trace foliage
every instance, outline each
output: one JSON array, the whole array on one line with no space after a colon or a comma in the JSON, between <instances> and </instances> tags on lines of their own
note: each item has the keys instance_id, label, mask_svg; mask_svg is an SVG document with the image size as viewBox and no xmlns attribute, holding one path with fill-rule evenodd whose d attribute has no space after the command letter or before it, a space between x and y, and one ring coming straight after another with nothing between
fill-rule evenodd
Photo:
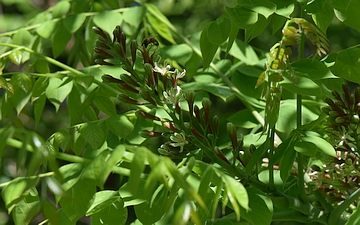
<instances>
[{"instance_id":1,"label":"foliage","mask_svg":"<svg viewBox=\"0 0 360 225\"><path fill-rule=\"evenodd\" d=\"M333 46L325 34L334 18L350 28L360 31L356 9L360 7L356 1L346 0L341 2L317 0L313 1L239 0L228 5L220 16L189 37L184 36L178 28L152 3L78 0L70 1L63 0L44 10L40 11L26 24L0 34L0 125L0 152L3 166L1 175L2 201L15 224L43 223L56 224L76 224L88 218L92 224L274 224L290 222L310 224L357 224L359 212L359 109L360 93L358 88L353 94L348 84L359 84L359 50L357 45L329 53ZM269 31L269 23L273 36L278 38L269 50L253 46L261 35Z\"/></svg>"}]
</instances>

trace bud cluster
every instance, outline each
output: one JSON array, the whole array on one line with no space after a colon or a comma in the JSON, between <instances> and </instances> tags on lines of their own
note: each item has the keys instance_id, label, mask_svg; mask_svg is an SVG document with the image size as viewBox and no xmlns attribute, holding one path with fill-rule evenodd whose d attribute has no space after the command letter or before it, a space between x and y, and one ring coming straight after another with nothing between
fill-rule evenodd
<instances>
[{"instance_id":1,"label":"bud cluster","mask_svg":"<svg viewBox=\"0 0 360 225\"><path fill-rule=\"evenodd\" d=\"M326 194L326 196L331 202L338 201L342 201L348 197L353 192L360 187L360 174L359 151L360 123L359 119L360 113L360 88L357 88L354 94L351 94L348 84L342 84L343 95L336 91L332 92L334 99L326 98L325 101L328 105L322 109L328 116L325 126L325 130L331 142L334 146L338 156L335 158L323 156L324 165L320 166L316 166L312 168L311 175L315 187Z\"/></svg>"}]
</instances>

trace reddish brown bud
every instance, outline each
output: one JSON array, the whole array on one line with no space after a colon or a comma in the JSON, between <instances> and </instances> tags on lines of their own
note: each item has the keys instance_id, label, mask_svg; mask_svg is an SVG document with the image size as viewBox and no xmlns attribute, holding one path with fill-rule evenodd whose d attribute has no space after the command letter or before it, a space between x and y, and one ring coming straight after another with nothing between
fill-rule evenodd
<instances>
[{"instance_id":1,"label":"reddish brown bud","mask_svg":"<svg viewBox=\"0 0 360 225\"><path fill-rule=\"evenodd\" d=\"M214 149L216 155L221 159L228 164L230 164L230 163L223 153L222 154L222 150L221 152L220 150L216 145Z\"/></svg>"},{"instance_id":2,"label":"reddish brown bud","mask_svg":"<svg viewBox=\"0 0 360 225\"><path fill-rule=\"evenodd\" d=\"M127 103L137 105L141 105L145 104L143 103L131 98L124 94L120 94L117 96L119 100L125 103Z\"/></svg>"},{"instance_id":3,"label":"reddish brown bud","mask_svg":"<svg viewBox=\"0 0 360 225\"><path fill-rule=\"evenodd\" d=\"M112 63L107 62L103 59L95 59L95 63L100 65L113 66L115 65Z\"/></svg>"},{"instance_id":4,"label":"reddish brown bud","mask_svg":"<svg viewBox=\"0 0 360 225\"><path fill-rule=\"evenodd\" d=\"M92 28L94 32L102 37L106 40L110 40L110 36L100 28L95 26L93 27Z\"/></svg>"},{"instance_id":5,"label":"reddish brown bud","mask_svg":"<svg viewBox=\"0 0 360 225\"><path fill-rule=\"evenodd\" d=\"M175 126L173 123L169 122L165 122L164 121L163 126L170 130L175 131L179 131Z\"/></svg>"},{"instance_id":6,"label":"reddish brown bud","mask_svg":"<svg viewBox=\"0 0 360 225\"><path fill-rule=\"evenodd\" d=\"M99 54L100 55L104 56L108 58L114 58L114 56L102 49L98 47L95 47L94 49L95 53Z\"/></svg>"},{"instance_id":7,"label":"reddish brown bud","mask_svg":"<svg viewBox=\"0 0 360 225\"><path fill-rule=\"evenodd\" d=\"M196 119L197 119L198 123L201 123L200 109L199 108L196 104L194 107L194 111Z\"/></svg>"},{"instance_id":8,"label":"reddish brown bud","mask_svg":"<svg viewBox=\"0 0 360 225\"><path fill-rule=\"evenodd\" d=\"M132 61L132 65L134 65L136 60L136 56L137 48L138 47L137 44L136 40L132 40L130 46L131 55Z\"/></svg>"},{"instance_id":9,"label":"reddish brown bud","mask_svg":"<svg viewBox=\"0 0 360 225\"><path fill-rule=\"evenodd\" d=\"M184 97L186 100L188 104L190 117L194 116L193 115L194 108L192 107L194 107L195 93L193 90L186 90L188 91L184 91Z\"/></svg>"},{"instance_id":10,"label":"reddish brown bud","mask_svg":"<svg viewBox=\"0 0 360 225\"><path fill-rule=\"evenodd\" d=\"M226 127L227 129L228 134L232 144L233 149L236 149L237 147L237 138L236 127L230 122L228 122Z\"/></svg>"},{"instance_id":11,"label":"reddish brown bud","mask_svg":"<svg viewBox=\"0 0 360 225\"><path fill-rule=\"evenodd\" d=\"M154 137L161 137L163 134L163 132L157 132L150 130L141 130L139 133L141 137L147 138Z\"/></svg>"},{"instance_id":12,"label":"reddish brown bud","mask_svg":"<svg viewBox=\"0 0 360 225\"><path fill-rule=\"evenodd\" d=\"M150 103L155 106L157 106L157 105L156 101L152 98L149 92L143 91L141 91L139 92L141 97L146 100Z\"/></svg>"},{"instance_id":13,"label":"reddish brown bud","mask_svg":"<svg viewBox=\"0 0 360 225\"><path fill-rule=\"evenodd\" d=\"M145 112L141 110L137 110L135 113L136 116L139 117L152 120L160 121L162 120L158 117L151 114Z\"/></svg>"},{"instance_id":14,"label":"reddish brown bud","mask_svg":"<svg viewBox=\"0 0 360 225\"><path fill-rule=\"evenodd\" d=\"M128 84L129 84L135 87L140 87L139 83L135 81L132 77L125 74L121 74L120 76L121 80L122 80Z\"/></svg>"},{"instance_id":15,"label":"reddish brown bud","mask_svg":"<svg viewBox=\"0 0 360 225\"><path fill-rule=\"evenodd\" d=\"M201 139L205 139L203 135L197 130L196 129L195 127L191 126L191 132L197 137Z\"/></svg>"}]
</instances>

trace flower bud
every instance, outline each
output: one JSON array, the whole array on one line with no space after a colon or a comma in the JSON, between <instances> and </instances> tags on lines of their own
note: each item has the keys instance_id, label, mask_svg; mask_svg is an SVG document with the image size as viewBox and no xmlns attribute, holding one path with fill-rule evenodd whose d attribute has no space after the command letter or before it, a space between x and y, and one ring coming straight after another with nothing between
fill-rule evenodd
<instances>
[{"instance_id":1,"label":"flower bud","mask_svg":"<svg viewBox=\"0 0 360 225\"><path fill-rule=\"evenodd\" d=\"M95 59L95 63L100 65L113 66L115 65L112 63L107 62L103 59Z\"/></svg>"},{"instance_id":2,"label":"flower bud","mask_svg":"<svg viewBox=\"0 0 360 225\"><path fill-rule=\"evenodd\" d=\"M193 115L193 111L195 96L195 92L192 90L188 90L183 92L184 93L184 97L186 100L188 104L190 117L194 116Z\"/></svg>"},{"instance_id":3,"label":"flower bud","mask_svg":"<svg viewBox=\"0 0 360 225\"><path fill-rule=\"evenodd\" d=\"M106 40L110 40L110 36L100 28L95 26L93 26L92 29L94 32L102 37Z\"/></svg>"},{"instance_id":4,"label":"flower bud","mask_svg":"<svg viewBox=\"0 0 360 225\"><path fill-rule=\"evenodd\" d=\"M213 118L213 122L214 134L217 136L219 133L219 118L216 114Z\"/></svg>"},{"instance_id":5,"label":"flower bud","mask_svg":"<svg viewBox=\"0 0 360 225\"><path fill-rule=\"evenodd\" d=\"M169 122L165 122L164 121L163 126L170 130L175 131L179 131L178 128L177 129L173 123L168 121ZM186 125L185 123L184 125Z\"/></svg>"},{"instance_id":6,"label":"flower bud","mask_svg":"<svg viewBox=\"0 0 360 225\"><path fill-rule=\"evenodd\" d=\"M116 83L121 82L121 80L113 77L112 76L108 74L105 74L101 77L103 81L107 82Z\"/></svg>"},{"instance_id":7,"label":"flower bud","mask_svg":"<svg viewBox=\"0 0 360 225\"><path fill-rule=\"evenodd\" d=\"M124 94L119 94L117 97L119 100L125 103L127 103L137 105L141 105L145 104L143 103L131 98Z\"/></svg>"},{"instance_id":8,"label":"flower bud","mask_svg":"<svg viewBox=\"0 0 360 225\"><path fill-rule=\"evenodd\" d=\"M111 47L110 47L106 44L105 43L103 40L97 39L95 43L95 47L97 47L105 49L111 49Z\"/></svg>"},{"instance_id":9,"label":"flower bud","mask_svg":"<svg viewBox=\"0 0 360 225\"><path fill-rule=\"evenodd\" d=\"M152 120L160 121L162 120L158 117L151 114L145 112L141 110L137 110L135 113L136 116L139 117Z\"/></svg>"},{"instance_id":10,"label":"flower bud","mask_svg":"<svg viewBox=\"0 0 360 225\"><path fill-rule=\"evenodd\" d=\"M198 123L201 123L200 109L199 108L196 104L194 107L194 111L196 119L197 119Z\"/></svg>"},{"instance_id":11,"label":"flower bud","mask_svg":"<svg viewBox=\"0 0 360 225\"><path fill-rule=\"evenodd\" d=\"M147 138L156 137L161 137L163 133L164 132L157 132L150 130L141 130L139 133L141 137Z\"/></svg>"},{"instance_id":12,"label":"flower bud","mask_svg":"<svg viewBox=\"0 0 360 225\"><path fill-rule=\"evenodd\" d=\"M128 84L129 84L135 87L140 87L139 83L135 81L132 77L125 74L121 74L120 76L121 80L122 80Z\"/></svg>"},{"instance_id":13,"label":"flower bud","mask_svg":"<svg viewBox=\"0 0 360 225\"><path fill-rule=\"evenodd\" d=\"M220 149L216 146L215 145L214 150L216 155L221 159L228 164L230 164L230 163L223 153L222 154L222 150L221 152Z\"/></svg>"},{"instance_id":14,"label":"flower bud","mask_svg":"<svg viewBox=\"0 0 360 225\"><path fill-rule=\"evenodd\" d=\"M236 127L230 122L228 122L226 128L230 139L232 144L233 149L236 149L237 147L237 136Z\"/></svg>"},{"instance_id":15,"label":"flower bud","mask_svg":"<svg viewBox=\"0 0 360 225\"><path fill-rule=\"evenodd\" d=\"M153 72L153 68L151 64L147 63L144 64L145 74L146 74L148 79L147 78L147 83L149 87L153 87L155 84L154 76Z\"/></svg>"},{"instance_id":16,"label":"flower bud","mask_svg":"<svg viewBox=\"0 0 360 225\"><path fill-rule=\"evenodd\" d=\"M121 44L117 42L115 42L114 45L114 47L116 51L119 55L121 58L125 58L125 54L123 49L122 48Z\"/></svg>"},{"instance_id":17,"label":"flower bud","mask_svg":"<svg viewBox=\"0 0 360 225\"><path fill-rule=\"evenodd\" d=\"M149 92L145 91L140 91L139 93L142 98L146 100L150 103L155 106L157 106L157 105L156 101L152 98Z\"/></svg>"},{"instance_id":18,"label":"flower bud","mask_svg":"<svg viewBox=\"0 0 360 225\"><path fill-rule=\"evenodd\" d=\"M195 127L191 126L191 132L197 137L201 139L205 139L203 135L197 130L196 129Z\"/></svg>"},{"instance_id":19,"label":"flower bud","mask_svg":"<svg viewBox=\"0 0 360 225\"><path fill-rule=\"evenodd\" d=\"M138 45L137 44L136 40L132 40L130 46L131 55L132 61L132 65L134 65L136 60L136 54Z\"/></svg>"},{"instance_id":20,"label":"flower bud","mask_svg":"<svg viewBox=\"0 0 360 225\"><path fill-rule=\"evenodd\" d=\"M103 56L107 58L111 58L110 59L114 58L114 56L102 49L98 47L95 47L94 49L95 53L96 53Z\"/></svg>"},{"instance_id":21,"label":"flower bud","mask_svg":"<svg viewBox=\"0 0 360 225\"><path fill-rule=\"evenodd\" d=\"M122 80L119 81L121 82L117 82L117 84L120 88L121 89L125 90L138 94L139 92L139 91L126 83Z\"/></svg>"}]
</instances>

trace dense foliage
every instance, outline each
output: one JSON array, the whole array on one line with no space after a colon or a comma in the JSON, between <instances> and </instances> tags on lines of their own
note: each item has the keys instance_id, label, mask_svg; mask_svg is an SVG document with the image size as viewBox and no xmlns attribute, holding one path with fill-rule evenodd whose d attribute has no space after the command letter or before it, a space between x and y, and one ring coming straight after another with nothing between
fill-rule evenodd
<instances>
[{"instance_id":1,"label":"dense foliage","mask_svg":"<svg viewBox=\"0 0 360 225\"><path fill-rule=\"evenodd\" d=\"M0 25L4 32L0 33L0 137L2 208L6 213L0 214L0 224L12 223L19 224L209 224L357 224L360 217L358 202L360 196L359 179L360 89L355 86L360 83L360 48L351 42L347 43L326 34L329 29L341 25L352 42L351 34L358 35L360 28L359 1L244 0L228 1L212 22L195 7L207 9L206 1L182 1L170 1L172 5L146 2L119 1L63 0L41 9L26 1L5 0L1 6L27 9L26 24ZM188 26L184 21L196 23L207 22L200 29L193 24ZM0 21L10 23L12 18L6 14ZM178 14L190 15L186 19Z\"/></svg>"}]
</instances>

